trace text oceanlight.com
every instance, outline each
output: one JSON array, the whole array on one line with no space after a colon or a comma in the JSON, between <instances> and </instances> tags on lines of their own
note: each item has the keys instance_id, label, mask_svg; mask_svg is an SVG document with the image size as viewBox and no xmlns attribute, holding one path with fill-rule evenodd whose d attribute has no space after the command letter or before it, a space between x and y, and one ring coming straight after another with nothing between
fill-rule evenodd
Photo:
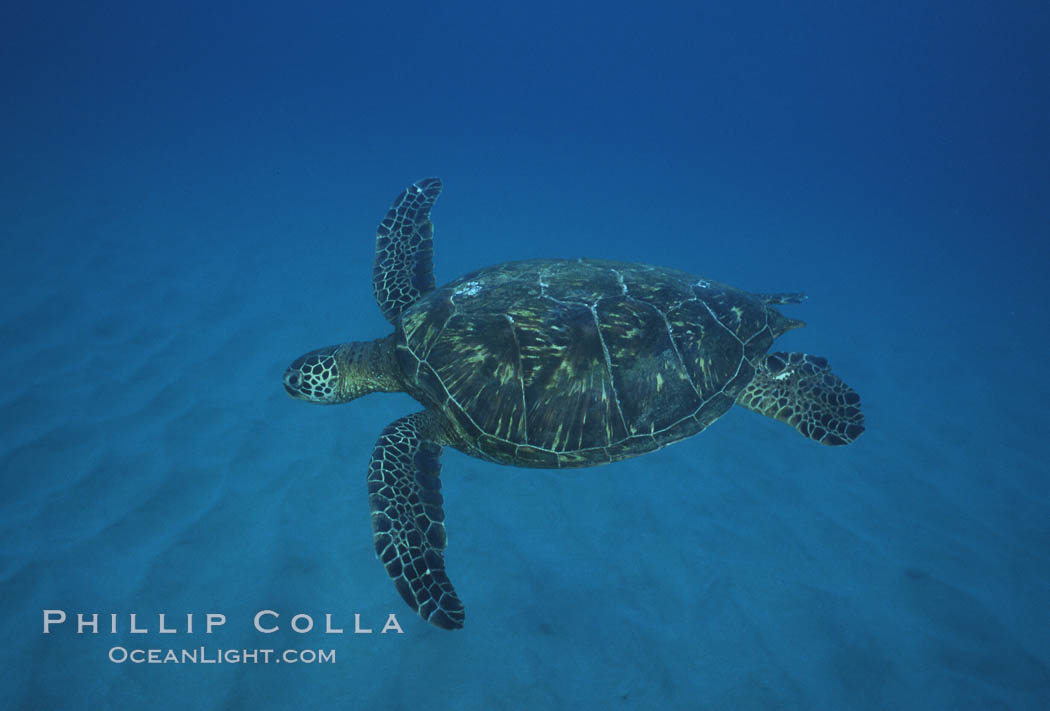
<instances>
[{"instance_id":1,"label":"text oceanlight.com","mask_svg":"<svg viewBox=\"0 0 1050 711\"><path fill-rule=\"evenodd\" d=\"M335 664L336 654L334 649L286 649L279 652L272 649L220 649L210 650L205 647L176 649L130 649L120 646L110 648L108 656L110 662L120 664L124 663L147 664L268 664L272 663Z\"/></svg>"}]
</instances>

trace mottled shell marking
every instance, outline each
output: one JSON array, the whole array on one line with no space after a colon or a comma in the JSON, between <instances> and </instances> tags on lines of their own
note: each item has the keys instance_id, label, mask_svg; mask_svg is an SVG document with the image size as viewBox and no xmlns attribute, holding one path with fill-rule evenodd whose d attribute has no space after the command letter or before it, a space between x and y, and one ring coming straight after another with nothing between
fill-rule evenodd
<instances>
[{"instance_id":1,"label":"mottled shell marking","mask_svg":"<svg viewBox=\"0 0 1050 711\"><path fill-rule=\"evenodd\" d=\"M402 314L397 358L416 395L440 406L461 429L478 454L497 461L536 466L574 466L614 460L656 448L699 431L723 414L754 375L751 360L765 353L775 337L788 328L786 319L751 294L670 269L596 260L534 260L504 264L473 272L429 294Z\"/></svg>"}]
</instances>

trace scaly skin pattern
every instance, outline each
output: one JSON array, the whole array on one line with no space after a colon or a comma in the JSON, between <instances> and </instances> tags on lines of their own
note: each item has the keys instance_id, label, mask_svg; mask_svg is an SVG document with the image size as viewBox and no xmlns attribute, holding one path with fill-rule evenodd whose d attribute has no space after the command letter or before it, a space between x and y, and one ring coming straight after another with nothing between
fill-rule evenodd
<instances>
[{"instance_id":1,"label":"scaly skin pattern","mask_svg":"<svg viewBox=\"0 0 1050 711\"><path fill-rule=\"evenodd\" d=\"M397 364L393 359L395 336L391 336L371 342L353 342L322 348L308 353L295 360L286 371L284 377L284 386L290 396L321 404L340 404L373 392L399 392L405 389Z\"/></svg>"},{"instance_id":2,"label":"scaly skin pattern","mask_svg":"<svg viewBox=\"0 0 1050 711\"><path fill-rule=\"evenodd\" d=\"M450 629L463 627L464 609L446 573L443 552L446 546L443 505L439 475L441 447L434 441L440 439L440 416L424 410L397 420L385 429L376 444L369 466L367 480L376 552L403 599L426 620L439 627Z\"/></svg>"},{"instance_id":3,"label":"scaly skin pattern","mask_svg":"<svg viewBox=\"0 0 1050 711\"><path fill-rule=\"evenodd\" d=\"M754 411L795 427L802 435L826 445L838 446L850 443L862 434L865 428L859 395L833 373L824 358L807 354L778 352L769 354L756 363L756 375L738 397L737 403Z\"/></svg>"},{"instance_id":4,"label":"scaly skin pattern","mask_svg":"<svg viewBox=\"0 0 1050 711\"><path fill-rule=\"evenodd\" d=\"M377 229L376 247L373 271L373 289L377 303L389 322L394 323L403 310L434 289L435 285L433 270L433 225L429 217L430 210L442 189L442 182L436 178L428 178L411 185L398 196Z\"/></svg>"}]
</instances>

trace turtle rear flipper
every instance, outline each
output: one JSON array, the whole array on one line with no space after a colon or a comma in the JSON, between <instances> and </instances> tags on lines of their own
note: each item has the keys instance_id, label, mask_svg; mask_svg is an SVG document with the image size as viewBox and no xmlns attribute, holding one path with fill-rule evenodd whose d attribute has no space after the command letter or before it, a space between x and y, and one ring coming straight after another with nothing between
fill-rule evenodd
<instances>
[{"instance_id":1,"label":"turtle rear flipper","mask_svg":"<svg viewBox=\"0 0 1050 711\"><path fill-rule=\"evenodd\" d=\"M845 445L857 439L864 431L864 418L860 408L860 396L833 373L824 358L807 354L778 352L769 354L755 362L756 373L753 379L737 399L737 404L795 427L803 435L821 443L829 445Z\"/></svg>"},{"instance_id":2,"label":"turtle rear flipper","mask_svg":"<svg viewBox=\"0 0 1050 711\"><path fill-rule=\"evenodd\" d=\"M426 410L396 420L383 431L372 454L367 478L376 552L404 600L428 622L445 629L462 628L464 619L464 609L445 571L443 552L447 546L439 478L441 446L437 442L440 430L436 416Z\"/></svg>"},{"instance_id":3,"label":"turtle rear flipper","mask_svg":"<svg viewBox=\"0 0 1050 711\"><path fill-rule=\"evenodd\" d=\"M395 324L403 311L435 288L433 269L433 225L430 219L430 210L442 190L442 181L437 178L427 178L411 185L398 196L377 229L376 247L373 274L373 289L377 303L389 322Z\"/></svg>"}]
</instances>

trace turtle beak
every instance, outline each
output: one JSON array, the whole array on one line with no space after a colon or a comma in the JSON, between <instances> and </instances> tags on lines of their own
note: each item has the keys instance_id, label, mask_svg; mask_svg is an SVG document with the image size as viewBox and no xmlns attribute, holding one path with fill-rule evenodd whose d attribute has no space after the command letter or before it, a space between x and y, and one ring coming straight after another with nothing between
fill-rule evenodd
<instances>
[{"instance_id":1,"label":"turtle beak","mask_svg":"<svg viewBox=\"0 0 1050 711\"><path fill-rule=\"evenodd\" d=\"M289 368L284 375L283 381L286 392L292 397L297 399L303 397L299 388L301 381L301 376L298 369Z\"/></svg>"}]
</instances>

